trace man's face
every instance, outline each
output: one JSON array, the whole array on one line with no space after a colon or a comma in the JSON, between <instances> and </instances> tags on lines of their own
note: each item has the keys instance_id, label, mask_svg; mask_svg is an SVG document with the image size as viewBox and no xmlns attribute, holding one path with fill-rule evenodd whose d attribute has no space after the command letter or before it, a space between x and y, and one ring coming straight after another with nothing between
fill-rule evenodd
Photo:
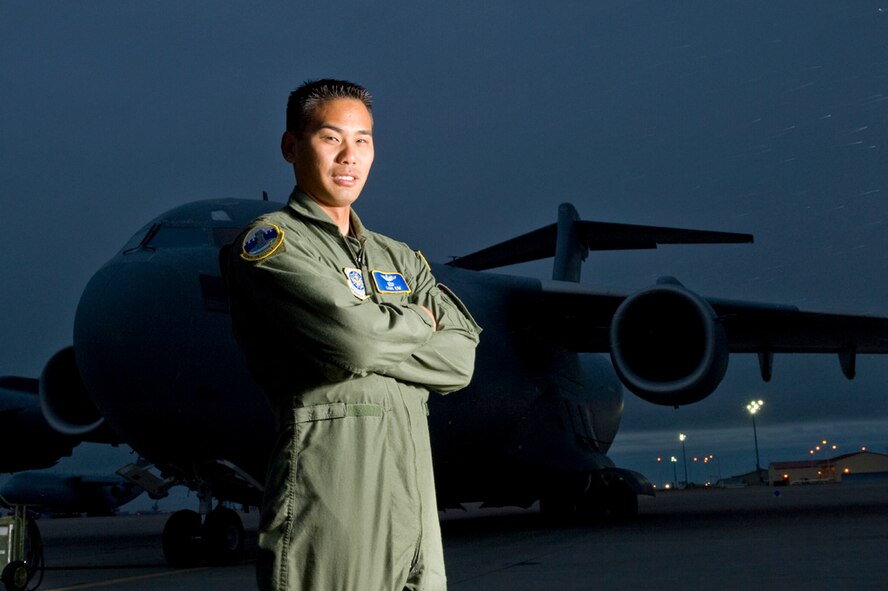
<instances>
[{"instance_id":1,"label":"man's face","mask_svg":"<svg viewBox=\"0 0 888 591\"><path fill-rule=\"evenodd\" d=\"M299 187L324 207L350 207L362 192L374 158L374 148L372 138L372 116L361 101L353 99L334 99L323 103L315 110L301 138L290 132L286 132L282 140L282 151L285 159L293 164Z\"/></svg>"}]
</instances>

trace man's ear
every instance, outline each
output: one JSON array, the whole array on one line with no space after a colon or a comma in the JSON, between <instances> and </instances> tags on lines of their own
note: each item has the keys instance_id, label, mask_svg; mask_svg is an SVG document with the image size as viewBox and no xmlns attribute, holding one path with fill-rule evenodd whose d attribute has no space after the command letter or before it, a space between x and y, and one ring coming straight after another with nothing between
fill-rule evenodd
<instances>
[{"instance_id":1,"label":"man's ear","mask_svg":"<svg viewBox=\"0 0 888 591\"><path fill-rule=\"evenodd\" d=\"M295 163L296 159L296 149L297 139L294 133L290 131L285 131L282 136L281 141L281 152L285 160L290 163Z\"/></svg>"}]
</instances>

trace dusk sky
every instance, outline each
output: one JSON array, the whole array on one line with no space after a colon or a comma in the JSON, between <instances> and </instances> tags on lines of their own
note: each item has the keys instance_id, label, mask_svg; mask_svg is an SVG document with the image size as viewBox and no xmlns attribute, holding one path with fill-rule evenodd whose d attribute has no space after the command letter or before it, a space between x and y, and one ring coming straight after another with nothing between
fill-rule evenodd
<instances>
[{"instance_id":1,"label":"dusk sky","mask_svg":"<svg viewBox=\"0 0 888 591\"><path fill-rule=\"evenodd\" d=\"M888 2L807 0L727 2L642 0L271 3L249 5L232 2L4 2L0 10L0 285L0 375L38 376L49 356L71 343L74 310L89 277L152 217L191 200L226 197L286 200L293 178L278 149L287 93L306 78L339 77L363 83L375 96L376 162L357 209L366 225L422 249L430 260L444 261L555 221L558 203L571 201L585 219L753 233L755 245L675 246L652 251L592 254L583 269L583 284L624 291L640 289L669 274L703 295L798 305L805 310L888 314ZM627 393L624 426L613 449L615 459L656 479L653 456L677 453L677 432L687 432L695 454L723 454L723 473L753 468L752 432L744 406L752 397L767 400L758 423L763 460L798 459L822 436L850 451L863 444L884 453L888 445L888 357L859 358L857 380L847 383L832 356L778 356L772 383L761 383L754 359L734 356L722 387L707 400L677 411L644 403ZM499 271L548 279L551 260Z\"/></svg>"}]
</instances>

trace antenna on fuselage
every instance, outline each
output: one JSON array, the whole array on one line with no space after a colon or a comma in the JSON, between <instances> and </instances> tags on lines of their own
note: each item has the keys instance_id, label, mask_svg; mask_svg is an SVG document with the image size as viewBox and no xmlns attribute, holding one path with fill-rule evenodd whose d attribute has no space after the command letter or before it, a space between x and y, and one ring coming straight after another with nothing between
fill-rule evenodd
<instances>
[{"instance_id":1,"label":"antenna on fuselage","mask_svg":"<svg viewBox=\"0 0 888 591\"><path fill-rule=\"evenodd\" d=\"M268 195L267 191L262 190L263 201L268 201Z\"/></svg>"}]
</instances>

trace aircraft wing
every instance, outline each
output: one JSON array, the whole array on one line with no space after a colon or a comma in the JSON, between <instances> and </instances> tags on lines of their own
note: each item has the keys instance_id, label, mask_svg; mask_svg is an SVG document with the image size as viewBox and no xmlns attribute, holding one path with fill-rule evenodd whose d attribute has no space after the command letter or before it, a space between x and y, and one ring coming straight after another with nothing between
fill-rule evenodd
<instances>
[{"instance_id":1,"label":"aircraft wing","mask_svg":"<svg viewBox=\"0 0 888 591\"><path fill-rule=\"evenodd\" d=\"M888 354L888 318L871 316L801 311L794 307L714 299L708 299L725 327L731 352L816 353L842 353L850 351L867 354Z\"/></svg>"},{"instance_id":2,"label":"aircraft wing","mask_svg":"<svg viewBox=\"0 0 888 591\"><path fill-rule=\"evenodd\" d=\"M763 380L771 380L774 353L837 353L842 371L849 380L855 377L857 354L888 354L888 318L871 316L802 311L792 306L701 297L671 278L663 278L655 285L632 294L624 294L562 282L543 282L539 292L522 294L517 305L518 317L530 319L522 332L578 352L609 353L619 376L626 386L644 399L660 404L678 405L696 402L711 393L724 376L729 353L757 353Z\"/></svg>"},{"instance_id":3,"label":"aircraft wing","mask_svg":"<svg viewBox=\"0 0 888 591\"><path fill-rule=\"evenodd\" d=\"M729 352L737 353L842 353L851 350L863 354L888 354L888 318L872 316L802 311L794 306L713 298L705 298L725 330ZM533 307L535 316L542 310L547 310L532 328L546 333L576 351L606 353L610 352L610 327L618 308L631 295L606 290L586 289L571 284L543 283L542 292L524 297L524 306Z\"/></svg>"}]
</instances>

